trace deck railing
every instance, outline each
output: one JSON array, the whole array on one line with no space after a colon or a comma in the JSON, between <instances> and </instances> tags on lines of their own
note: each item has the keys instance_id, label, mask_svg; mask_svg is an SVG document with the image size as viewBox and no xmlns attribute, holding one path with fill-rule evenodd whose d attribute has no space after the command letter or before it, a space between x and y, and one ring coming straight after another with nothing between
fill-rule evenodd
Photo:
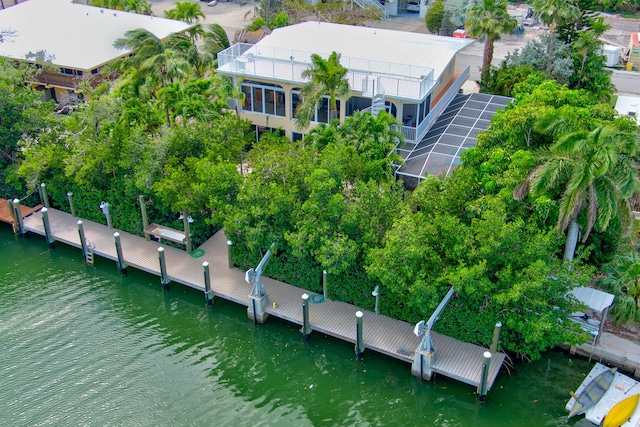
<instances>
[{"instance_id":1,"label":"deck railing","mask_svg":"<svg viewBox=\"0 0 640 427\"><path fill-rule=\"evenodd\" d=\"M303 84L309 80L302 77L302 72L306 70L311 62L311 52L243 44L236 44L218 54L219 67L218 72L266 78L280 81L295 82ZM432 68L352 57L342 56L340 60L341 64L349 70L348 77L351 90L355 92L363 92L366 88L366 81L371 75L379 76L381 84L385 87L387 95L409 99L422 99L435 85Z\"/></svg>"}]
</instances>

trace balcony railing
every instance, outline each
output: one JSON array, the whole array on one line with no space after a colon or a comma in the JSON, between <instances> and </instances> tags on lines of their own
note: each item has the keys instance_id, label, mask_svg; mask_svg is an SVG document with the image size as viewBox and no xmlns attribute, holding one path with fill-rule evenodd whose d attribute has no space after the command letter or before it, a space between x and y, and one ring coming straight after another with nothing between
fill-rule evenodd
<instances>
[{"instance_id":1,"label":"balcony railing","mask_svg":"<svg viewBox=\"0 0 640 427\"><path fill-rule=\"evenodd\" d=\"M95 86L101 82L105 77L101 74L96 74L89 77L82 77L44 71L35 76L35 82L46 86L52 86L64 88L71 90L79 90L81 81L89 81L92 86Z\"/></svg>"},{"instance_id":2,"label":"balcony railing","mask_svg":"<svg viewBox=\"0 0 640 427\"><path fill-rule=\"evenodd\" d=\"M302 72L306 70L311 62L311 52L243 44L236 44L218 54L219 72L245 76L253 76L288 82L305 83L309 80L302 77ZM339 59L343 66L349 70L347 77L352 91L357 92L362 92L366 90L366 81L371 75L379 76L380 82L385 88L387 96L418 100L423 99L435 85L432 68L343 56Z\"/></svg>"}]
</instances>

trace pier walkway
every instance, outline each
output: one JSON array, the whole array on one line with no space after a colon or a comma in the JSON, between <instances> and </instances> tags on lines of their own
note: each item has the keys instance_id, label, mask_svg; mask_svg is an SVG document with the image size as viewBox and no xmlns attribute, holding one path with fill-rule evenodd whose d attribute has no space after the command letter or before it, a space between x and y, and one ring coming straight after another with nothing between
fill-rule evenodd
<instances>
[{"instance_id":1,"label":"pier walkway","mask_svg":"<svg viewBox=\"0 0 640 427\"><path fill-rule=\"evenodd\" d=\"M84 232L96 255L116 261L117 255L113 233L119 231L123 255L126 265L160 277L158 247L164 247L168 278L172 281L200 290L204 292L204 275L203 262L209 262L211 288L215 296L248 306L252 286L244 280L244 272L236 268L228 268L228 249L224 233L220 231L200 247L205 254L195 259L182 250L108 227L92 221L83 220ZM414 325L371 312L343 302L327 300L321 303L309 305L310 324L313 331L335 337L356 344L356 311L363 311L363 341L366 348L412 364L420 339L413 334ZM481 380L484 347L462 342L441 334L430 332L436 351L436 356L431 366L433 372L478 387ZM270 300L265 311L270 315L302 325L302 293L313 295L310 291L265 277L261 280ZM49 209L48 214L53 240L81 248L77 222L79 218L55 209ZM24 219L25 230L41 235L45 235L42 215L39 211ZM494 353L492 357L489 371L487 389L491 388L505 359L504 353Z\"/></svg>"},{"instance_id":2,"label":"pier walkway","mask_svg":"<svg viewBox=\"0 0 640 427\"><path fill-rule=\"evenodd\" d=\"M12 224L13 222L9 205L12 202L1 198L0 199L0 221ZM27 217L40 210L44 206L40 204L32 208L24 205L20 205L20 209L23 217Z\"/></svg>"}]
</instances>

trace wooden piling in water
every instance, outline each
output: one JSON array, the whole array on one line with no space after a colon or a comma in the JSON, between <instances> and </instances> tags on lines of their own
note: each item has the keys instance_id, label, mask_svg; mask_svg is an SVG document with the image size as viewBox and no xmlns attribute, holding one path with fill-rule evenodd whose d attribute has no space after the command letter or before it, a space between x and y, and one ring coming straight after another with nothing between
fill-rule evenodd
<instances>
[{"instance_id":1,"label":"wooden piling in water","mask_svg":"<svg viewBox=\"0 0 640 427\"><path fill-rule=\"evenodd\" d=\"M363 341L363 311L357 311L355 315L356 315L356 341L355 350L357 359L362 359L362 356L365 349Z\"/></svg>"},{"instance_id":2,"label":"wooden piling in water","mask_svg":"<svg viewBox=\"0 0 640 427\"><path fill-rule=\"evenodd\" d=\"M120 237L120 232L116 232L112 235L114 236L117 258L117 264L118 270L120 274L125 275L126 273L126 267L122 250L122 247Z\"/></svg>"},{"instance_id":3,"label":"wooden piling in water","mask_svg":"<svg viewBox=\"0 0 640 427\"><path fill-rule=\"evenodd\" d=\"M205 297L207 305L207 306L211 306L213 303L213 293L211 289L210 272L209 267L209 263L205 261L202 265L203 265L204 273L205 293Z\"/></svg>"},{"instance_id":4,"label":"wooden piling in water","mask_svg":"<svg viewBox=\"0 0 640 427\"><path fill-rule=\"evenodd\" d=\"M303 327L302 325L303 341L309 341L311 329L309 323L309 295L303 292L302 297L303 305L302 303L303 317Z\"/></svg>"},{"instance_id":5,"label":"wooden piling in water","mask_svg":"<svg viewBox=\"0 0 640 427\"><path fill-rule=\"evenodd\" d=\"M45 239L47 244L50 249L53 248L53 237L52 239L50 224L48 214L48 208L44 207L41 210L43 223L45 234Z\"/></svg>"}]
</instances>

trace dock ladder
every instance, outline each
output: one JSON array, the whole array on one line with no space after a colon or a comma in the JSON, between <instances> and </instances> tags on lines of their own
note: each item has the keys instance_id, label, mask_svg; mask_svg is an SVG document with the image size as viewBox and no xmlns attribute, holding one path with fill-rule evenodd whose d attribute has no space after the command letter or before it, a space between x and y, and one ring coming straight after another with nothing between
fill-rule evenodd
<instances>
[{"instance_id":1,"label":"dock ladder","mask_svg":"<svg viewBox=\"0 0 640 427\"><path fill-rule=\"evenodd\" d=\"M86 249L87 247L85 260L88 265L93 265L94 263L94 255L95 243L86 239Z\"/></svg>"}]
</instances>

